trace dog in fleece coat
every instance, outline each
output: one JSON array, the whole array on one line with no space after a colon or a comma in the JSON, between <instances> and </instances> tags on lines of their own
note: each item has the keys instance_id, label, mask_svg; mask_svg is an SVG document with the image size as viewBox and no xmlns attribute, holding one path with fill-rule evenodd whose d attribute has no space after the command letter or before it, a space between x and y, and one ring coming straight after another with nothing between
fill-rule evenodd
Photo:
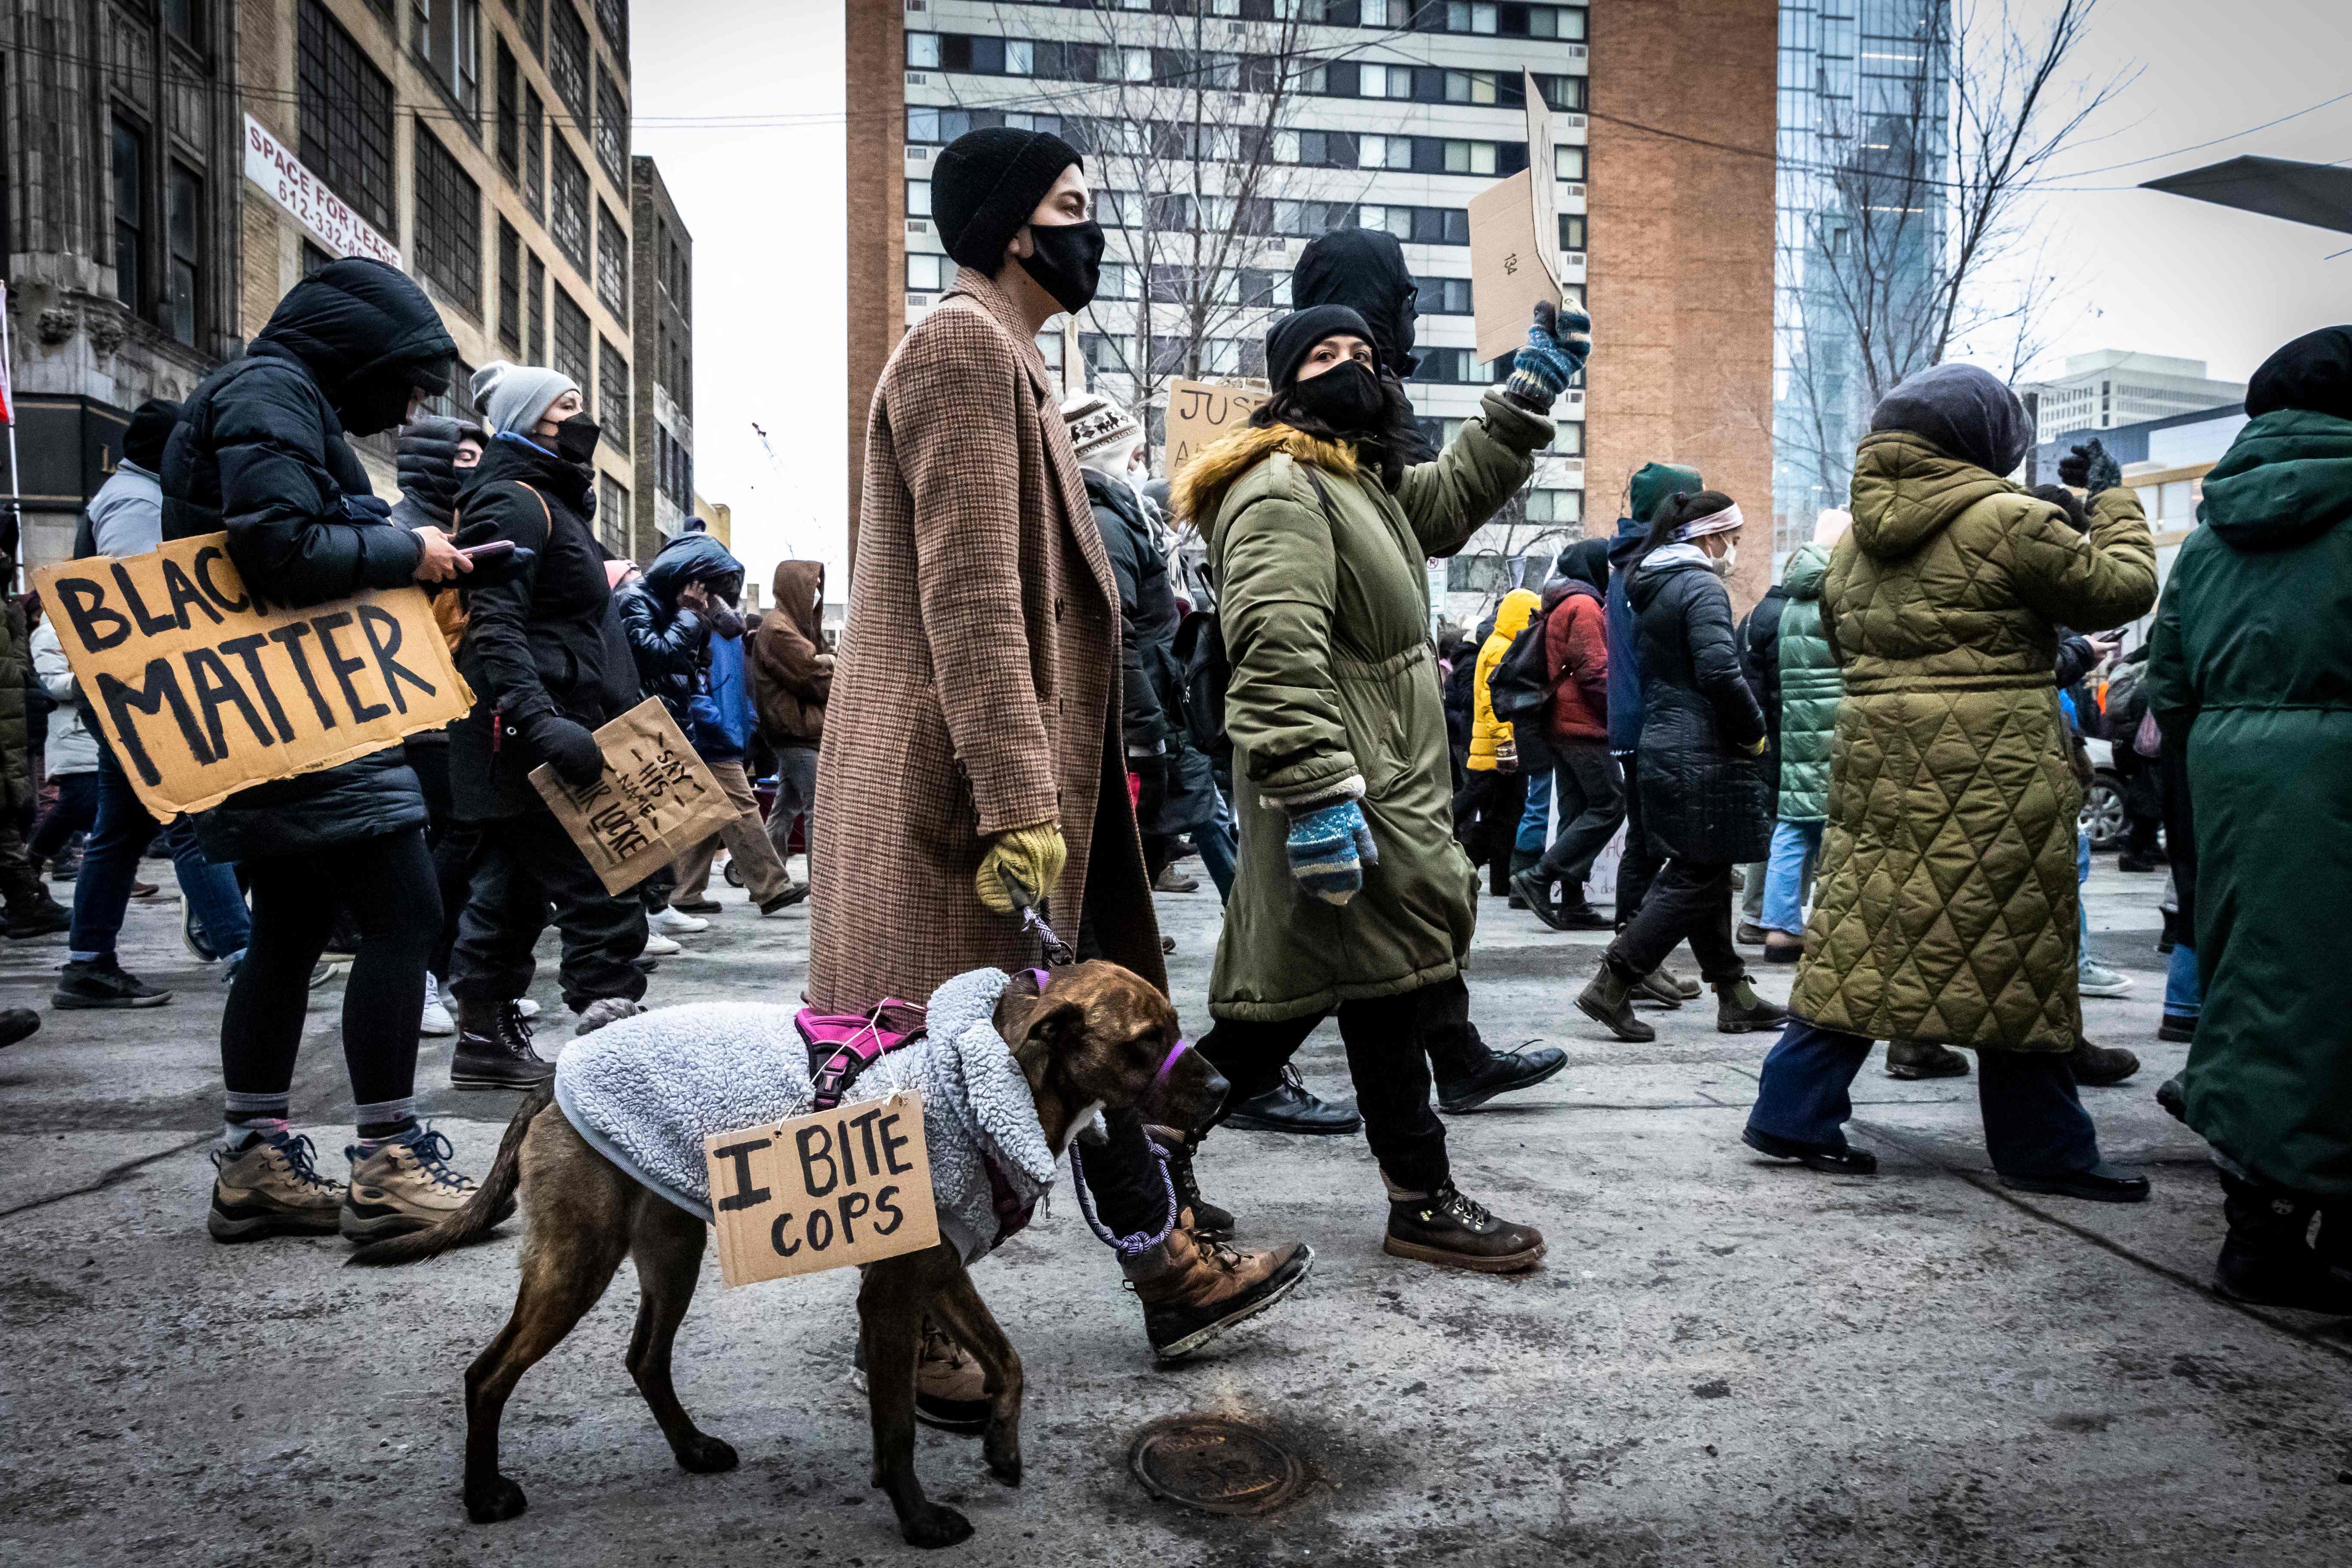
<instances>
[{"instance_id":1,"label":"dog in fleece coat","mask_svg":"<svg viewBox=\"0 0 2352 1568\"><path fill-rule=\"evenodd\" d=\"M805 1103L807 1068L787 1009L707 1006L662 1010L610 1026L566 1051L555 1089L535 1090L518 1110L478 1192L435 1227L360 1248L354 1265L417 1262L489 1234L519 1190L528 1220L518 1298L508 1324L467 1370L464 1503L477 1523L507 1520L525 1510L525 1494L499 1470L500 1416L521 1374L562 1341L604 1291L623 1258L634 1258L642 1296L626 1365L683 1468L703 1473L733 1468L736 1450L695 1427L671 1384L671 1346L697 1284L709 1210L700 1150L704 1135L795 1114ZM942 1241L869 1266L857 1300L873 1436L872 1483L889 1495L905 1540L919 1548L954 1545L972 1533L961 1513L927 1500L913 1468L915 1363L925 1314L943 1325L981 1364L992 1411L982 1439L985 1466L1004 1485L1020 1484L1021 1359L975 1289L966 1268L1001 1236L984 1160L1015 1196L1034 1200L1074 1136L1100 1110L1144 1106L1160 1125L1202 1128L1223 1101L1228 1085L1197 1052L1181 1048L1179 1019L1165 995L1128 969L1095 961L1050 971L1042 991L1034 974L980 971L948 983L932 999L932 1037L862 1076L848 1098L879 1097L894 1080L925 1082L926 1131Z\"/></svg>"}]
</instances>

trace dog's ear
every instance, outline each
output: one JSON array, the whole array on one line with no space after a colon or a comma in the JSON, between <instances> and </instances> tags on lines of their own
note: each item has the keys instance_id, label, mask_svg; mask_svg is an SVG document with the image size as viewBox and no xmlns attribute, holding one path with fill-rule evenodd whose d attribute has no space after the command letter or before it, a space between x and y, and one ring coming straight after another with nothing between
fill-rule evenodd
<instances>
[{"instance_id":1,"label":"dog's ear","mask_svg":"<svg viewBox=\"0 0 2352 1568\"><path fill-rule=\"evenodd\" d=\"M1074 996L1053 995L1031 998L1015 1026L1003 1034L1016 1060L1027 1068L1041 1068L1044 1060L1060 1053L1067 1046L1083 1036L1087 1013L1084 1002Z\"/></svg>"},{"instance_id":2,"label":"dog's ear","mask_svg":"<svg viewBox=\"0 0 2352 1568\"><path fill-rule=\"evenodd\" d=\"M992 1022L999 1036L1010 1045L1017 1045L1024 1033L1040 994L1034 971L1024 969L1014 972L1001 994L992 1017Z\"/></svg>"}]
</instances>

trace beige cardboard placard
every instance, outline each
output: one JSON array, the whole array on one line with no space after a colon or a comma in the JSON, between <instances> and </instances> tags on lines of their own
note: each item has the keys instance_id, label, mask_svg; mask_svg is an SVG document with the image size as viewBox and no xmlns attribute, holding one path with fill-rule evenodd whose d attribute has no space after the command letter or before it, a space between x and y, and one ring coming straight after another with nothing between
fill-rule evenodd
<instances>
[{"instance_id":1,"label":"beige cardboard placard","mask_svg":"<svg viewBox=\"0 0 2352 1568\"><path fill-rule=\"evenodd\" d=\"M375 591L298 610L271 607L247 588L227 555L226 532L169 542L143 555L78 559L35 572L32 581L100 730L141 801L160 822L208 808L246 787L338 765L467 714L475 698L455 668L425 594L415 586Z\"/></svg>"},{"instance_id":2,"label":"beige cardboard placard","mask_svg":"<svg viewBox=\"0 0 2352 1568\"><path fill-rule=\"evenodd\" d=\"M604 758L604 772L593 786L575 792L557 777L545 763L532 769L529 778L612 893L625 892L734 818L736 811L658 699L650 698L593 731Z\"/></svg>"},{"instance_id":3,"label":"beige cardboard placard","mask_svg":"<svg viewBox=\"0 0 2352 1568\"><path fill-rule=\"evenodd\" d=\"M1226 384L1179 379L1171 382L1166 421L1167 473L1172 478L1190 458L1213 441L1245 425L1252 413L1268 400L1270 394L1264 383Z\"/></svg>"},{"instance_id":4,"label":"beige cardboard placard","mask_svg":"<svg viewBox=\"0 0 2352 1568\"><path fill-rule=\"evenodd\" d=\"M919 1094L908 1088L887 1097L707 1138L706 1157L722 1278L729 1287L868 1263L935 1246L940 1238Z\"/></svg>"},{"instance_id":5,"label":"beige cardboard placard","mask_svg":"<svg viewBox=\"0 0 2352 1568\"><path fill-rule=\"evenodd\" d=\"M1475 353L1482 362L1495 360L1522 345L1535 303L1559 304L1564 297L1559 277L1557 181L1549 111L1531 72L1523 69L1529 162L1528 169L1496 183L1472 199L1469 209Z\"/></svg>"},{"instance_id":6,"label":"beige cardboard placard","mask_svg":"<svg viewBox=\"0 0 2352 1568\"><path fill-rule=\"evenodd\" d=\"M1533 73L1523 66L1523 83L1530 174L1530 207L1534 234L1538 237L1537 254L1556 291L1561 283L1558 239L1558 178L1550 111Z\"/></svg>"}]
</instances>

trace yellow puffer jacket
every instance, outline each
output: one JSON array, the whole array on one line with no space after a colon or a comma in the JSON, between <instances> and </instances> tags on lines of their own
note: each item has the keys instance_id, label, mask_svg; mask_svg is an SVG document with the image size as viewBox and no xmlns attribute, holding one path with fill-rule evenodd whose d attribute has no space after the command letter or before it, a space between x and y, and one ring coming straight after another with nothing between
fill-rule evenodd
<instances>
[{"instance_id":1,"label":"yellow puffer jacket","mask_svg":"<svg viewBox=\"0 0 2352 1568\"><path fill-rule=\"evenodd\" d=\"M1474 721L1470 751L1465 765L1471 770L1492 771L1497 767L1497 749L1513 736L1513 725L1497 719L1491 704L1490 683L1494 671L1518 635L1526 629L1541 605L1538 594L1520 588L1507 595L1498 609L1495 628L1481 647L1476 659L1474 677Z\"/></svg>"}]
</instances>

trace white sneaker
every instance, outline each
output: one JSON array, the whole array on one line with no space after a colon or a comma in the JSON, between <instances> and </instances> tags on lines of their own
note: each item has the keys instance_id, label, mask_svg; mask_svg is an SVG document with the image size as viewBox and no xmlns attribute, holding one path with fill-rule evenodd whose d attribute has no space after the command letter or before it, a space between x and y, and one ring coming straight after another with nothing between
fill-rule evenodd
<instances>
[{"instance_id":1,"label":"white sneaker","mask_svg":"<svg viewBox=\"0 0 2352 1568\"><path fill-rule=\"evenodd\" d=\"M710 922L706 919L690 915L672 908L666 907L652 919L651 925L660 932L674 936L692 935L708 930Z\"/></svg>"},{"instance_id":2,"label":"white sneaker","mask_svg":"<svg viewBox=\"0 0 2352 1568\"><path fill-rule=\"evenodd\" d=\"M528 998L517 999L514 1005L520 1016L526 1019L536 1018L541 1010L539 1004Z\"/></svg>"},{"instance_id":3,"label":"white sneaker","mask_svg":"<svg viewBox=\"0 0 2352 1568\"><path fill-rule=\"evenodd\" d=\"M632 1016L646 1011L642 1004L626 998L610 997L594 1000L580 1015L574 1036L584 1036L617 1020Z\"/></svg>"},{"instance_id":4,"label":"white sneaker","mask_svg":"<svg viewBox=\"0 0 2352 1568\"><path fill-rule=\"evenodd\" d=\"M657 933L649 933L642 952L643 956L660 957L677 954L683 951L680 944L667 937Z\"/></svg>"},{"instance_id":5,"label":"white sneaker","mask_svg":"<svg viewBox=\"0 0 2352 1568\"><path fill-rule=\"evenodd\" d=\"M422 1012L420 1033L427 1037L448 1037L457 1034L457 1026L450 1011L442 1002L435 988L428 983Z\"/></svg>"},{"instance_id":6,"label":"white sneaker","mask_svg":"<svg viewBox=\"0 0 2352 1568\"><path fill-rule=\"evenodd\" d=\"M2078 989L2082 995L2095 997L2115 997L2123 995L2134 988L2132 979L2116 971L2095 962L2084 962L2078 966Z\"/></svg>"}]
</instances>

